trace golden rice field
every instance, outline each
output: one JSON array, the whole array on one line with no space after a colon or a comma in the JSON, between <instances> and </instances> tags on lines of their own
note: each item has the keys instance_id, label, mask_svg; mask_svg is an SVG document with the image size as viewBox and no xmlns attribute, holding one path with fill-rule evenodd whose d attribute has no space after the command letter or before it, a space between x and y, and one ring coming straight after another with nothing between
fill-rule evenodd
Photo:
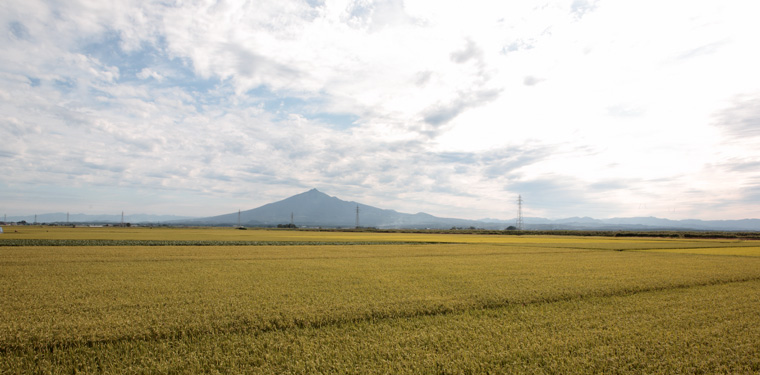
<instances>
[{"instance_id":1,"label":"golden rice field","mask_svg":"<svg viewBox=\"0 0 760 375\"><path fill-rule=\"evenodd\" d=\"M688 254L711 255L725 255L748 256L752 256L756 257L760 256L760 246L749 246L733 247L727 246L725 247L716 247L694 248L673 248L661 249L643 250L646 251L650 251L668 253Z\"/></svg>"},{"instance_id":2,"label":"golden rice field","mask_svg":"<svg viewBox=\"0 0 760 375\"><path fill-rule=\"evenodd\" d=\"M100 228L7 227L0 241L0 374L53 373L221 373L262 374L367 373L372 374L565 373L760 373L760 243L751 241L409 233L331 232L210 228ZM89 240L115 240L107 245L87 246ZM180 241L166 246L148 241ZM45 246L19 240L44 240ZM200 241L193 245L183 245L183 241Z\"/></svg>"}]
</instances>

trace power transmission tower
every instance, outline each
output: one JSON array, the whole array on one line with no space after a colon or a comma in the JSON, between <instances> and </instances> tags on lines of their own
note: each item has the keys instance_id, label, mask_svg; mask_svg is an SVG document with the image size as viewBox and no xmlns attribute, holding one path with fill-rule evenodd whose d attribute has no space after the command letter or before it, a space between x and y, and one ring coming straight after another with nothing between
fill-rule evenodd
<instances>
[{"instance_id":1,"label":"power transmission tower","mask_svg":"<svg viewBox=\"0 0 760 375\"><path fill-rule=\"evenodd\" d=\"M524 230L523 226L522 205L523 201L520 194L518 197L518 211L517 215L516 226L517 230Z\"/></svg>"},{"instance_id":2,"label":"power transmission tower","mask_svg":"<svg viewBox=\"0 0 760 375\"><path fill-rule=\"evenodd\" d=\"M290 221L291 227L295 227L294 222L294 214L295 213L291 212L291 219Z\"/></svg>"},{"instance_id":3,"label":"power transmission tower","mask_svg":"<svg viewBox=\"0 0 760 375\"><path fill-rule=\"evenodd\" d=\"M237 227L240 228L241 226L241 212L239 208L238 217L238 223Z\"/></svg>"},{"instance_id":4,"label":"power transmission tower","mask_svg":"<svg viewBox=\"0 0 760 375\"><path fill-rule=\"evenodd\" d=\"M356 229L360 228L359 227L359 207L357 204L356 209Z\"/></svg>"}]
</instances>

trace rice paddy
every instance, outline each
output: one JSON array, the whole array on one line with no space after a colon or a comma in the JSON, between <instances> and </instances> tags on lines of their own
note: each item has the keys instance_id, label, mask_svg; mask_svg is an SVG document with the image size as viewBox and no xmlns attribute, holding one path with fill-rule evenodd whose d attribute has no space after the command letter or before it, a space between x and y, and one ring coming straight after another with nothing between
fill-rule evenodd
<instances>
[{"instance_id":1,"label":"rice paddy","mask_svg":"<svg viewBox=\"0 0 760 375\"><path fill-rule=\"evenodd\" d=\"M756 241L725 240L476 235L402 233L289 231L275 230L21 227L0 237L0 373L590 373L760 373L760 258ZM96 240L114 241L107 245L97 244ZM20 240L45 240L18 244Z\"/></svg>"}]
</instances>

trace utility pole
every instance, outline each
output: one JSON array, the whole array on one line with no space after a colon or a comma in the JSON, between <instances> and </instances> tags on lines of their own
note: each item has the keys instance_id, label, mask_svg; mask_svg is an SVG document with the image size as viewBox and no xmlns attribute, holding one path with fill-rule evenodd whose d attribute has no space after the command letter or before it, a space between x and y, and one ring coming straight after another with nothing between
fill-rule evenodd
<instances>
[{"instance_id":1,"label":"utility pole","mask_svg":"<svg viewBox=\"0 0 760 375\"><path fill-rule=\"evenodd\" d=\"M357 204L356 209L356 229L360 228L359 227L359 207Z\"/></svg>"},{"instance_id":2,"label":"utility pole","mask_svg":"<svg viewBox=\"0 0 760 375\"><path fill-rule=\"evenodd\" d=\"M518 197L518 212L517 216L516 225L517 230L524 230L523 226L522 205L523 201L520 194Z\"/></svg>"},{"instance_id":3,"label":"utility pole","mask_svg":"<svg viewBox=\"0 0 760 375\"><path fill-rule=\"evenodd\" d=\"M124 227L124 211L122 211L121 214L121 227Z\"/></svg>"},{"instance_id":4,"label":"utility pole","mask_svg":"<svg viewBox=\"0 0 760 375\"><path fill-rule=\"evenodd\" d=\"M67 212L67 221L66 221L68 225L69 223L69 212Z\"/></svg>"}]
</instances>

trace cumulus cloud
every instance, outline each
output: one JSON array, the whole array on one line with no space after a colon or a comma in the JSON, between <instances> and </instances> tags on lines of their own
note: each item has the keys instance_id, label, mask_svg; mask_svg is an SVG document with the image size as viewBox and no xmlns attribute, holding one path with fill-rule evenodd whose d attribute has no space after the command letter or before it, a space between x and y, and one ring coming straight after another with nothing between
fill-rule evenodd
<instances>
[{"instance_id":1,"label":"cumulus cloud","mask_svg":"<svg viewBox=\"0 0 760 375\"><path fill-rule=\"evenodd\" d=\"M431 125L433 130L429 134L433 136L437 134L436 130L442 125L446 124L468 108L481 105L497 98L499 94L498 90L489 89L466 93L460 93L457 98L447 103L441 104L437 104L423 112L423 116L425 123Z\"/></svg>"},{"instance_id":2,"label":"cumulus cloud","mask_svg":"<svg viewBox=\"0 0 760 375\"><path fill-rule=\"evenodd\" d=\"M144 68L139 72L138 72L136 76L141 79L145 79L152 78L160 82L165 78L162 75L155 71L149 68Z\"/></svg>"},{"instance_id":3,"label":"cumulus cloud","mask_svg":"<svg viewBox=\"0 0 760 375\"><path fill-rule=\"evenodd\" d=\"M380 31L384 28L418 22L416 19L406 13L403 0L376 0L372 1L360 1L352 2L347 8L345 17L348 24L354 27L374 32Z\"/></svg>"},{"instance_id":4,"label":"cumulus cloud","mask_svg":"<svg viewBox=\"0 0 760 375\"><path fill-rule=\"evenodd\" d=\"M545 80L541 79L531 75L527 75L529 76L525 76L523 80L523 84L527 86L533 86Z\"/></svg>"},{"instance_id":5,"label":"cumulus cloud","mask_svg":"<svg viewBox=\"0 0 760 375\"><path fill-rule=\"evenodd\" d=\"M156 212L144 205L146 213L211 215L260 205L315 186L329 194L402 211L472 218L511 216L514 196L521 193L538 215L627 213L627 203L681 196L686 185L701 187L685 195L694 205L709 194L741 194L755 191L757 151L734 146L758 136L757 94L758 87L749 79L759 62L748 52L757 40L750 2L718 13L711 5L665 6L653 16L650 3L611 4L578 0L551 1L540 7L512 2L438 3L434 6L403 0L212 2L156 3L136 1L106 2L48 2L8 0L0 13L4 57L0 63L0 152L3 196L13 197L13 210L39 203L54 205L56 191L66 190L79 204L98 194L98 207L170 201L185 211ZM717 129L734 142L721 142L709 132ZM737 181L743 191L721 181ZM727 216L743 212L737 204ZM726 77L706 77L721 70ZM728 99L731 104L710 112Z\"/></svg>"},{"instance_id":6,"label":"cumulus cloud","mask_svg":"<svg viewBox=\"0 0 760 375\"><path fill-rule=\"evenodd\" d=\"M424 72L420 72L415 75L415 79L414 81L416 85L420 86L424 86L431 78L433 73L430 71L422 71Z\"/></svg>"},{"instance_id":7,"label":"cumulus cloud","mask_svg":"<svg viewBox=\"0 0 760 375\"><path fill-rule=\"evenodd\" d=\"M451 54L451 60L457 63L461 64L473 59L480 61L482 61L482 57L483 53L482 51L473 40L467 38L466 45L462 50L456 51Z\"/></svg>"},{"instance_id":8,"label":"cumulus cloud","mask_svg":"<svg viewBox=\"0 0 760 375\"><path fill-rule=\"evenodd\" d=\"M503 47L501 51L504 54L508 54L519 51L524 50L529 50L534 48L536 42L534 41L516 40L518 41L513 41L509 44Z\"/></svg>"},{"instance_id":9,"label":"cumulus cloud","mask_svg":"<svg viewBox=\"0 0 760 375\"><path fill-rule=\"evenodd\" d=\"M572 13L578 18L582 18L582 17L596 9L597 6L596 1L580 0L574 0L570 7Z\"/></svg>"}]
</instances>

